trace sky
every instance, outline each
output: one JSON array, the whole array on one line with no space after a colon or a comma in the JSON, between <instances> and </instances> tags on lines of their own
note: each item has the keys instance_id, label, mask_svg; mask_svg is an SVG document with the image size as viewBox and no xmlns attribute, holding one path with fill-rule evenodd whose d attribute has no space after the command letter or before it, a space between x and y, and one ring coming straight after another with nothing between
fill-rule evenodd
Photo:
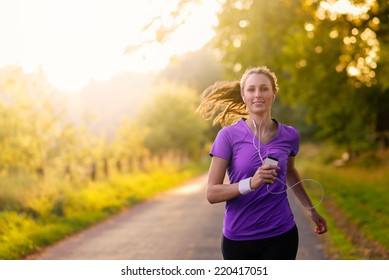
<instances>
[{"instance_id":1,"label":"sky","mask_svg":"<svg viewBox=\"0 0 389 280\"><path fill-rule=\"evenodd\" d=\"M192 15L186 26L182 27L164 46L148 46L142 53L134 54L125 54L126 47L138 44L148 36L141 32L142 27L149 22L156 15L167 12L174 7L176 0L25 0L0 0L0 68L10 64L21 66L25 72L34 72L41 71L52 85L62 91L76 92L80 90L91 80L108 80L116 74L124 71L141 72L158 71L166 65L172 55L177 55L200 48L211 39L214 33L212 27L217 23L215 13L216 7L214 1L201 1L201 5L194 7Z\"/></svg>"}]
</instances>

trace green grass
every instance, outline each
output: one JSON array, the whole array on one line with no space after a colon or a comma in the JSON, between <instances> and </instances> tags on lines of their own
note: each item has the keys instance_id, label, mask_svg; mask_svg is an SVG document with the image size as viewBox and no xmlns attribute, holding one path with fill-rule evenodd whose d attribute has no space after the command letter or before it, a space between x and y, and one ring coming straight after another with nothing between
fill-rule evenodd
<instances>
[{"instance_id":1,"label":"green grass","mask_svg":"<svg viewBox=\"0 0 389 280\"><path fill-rule=\"evenodd\" d=\"M42 182L26 177L19 178L1 186L0 191L0 259L19 259L57 241L70 234L85 228L117 212L126 207L147 199L196 175L206 171L209 162L182 168L171 166L148 173L136 173L125 175L116 175L107 180L74 185L64 182L52 181ZM332 162L340 152L335 149L316 145L303 145L297 160L297 166L303 178L310 178L320 181L324 189L324 201L318 208L328 222L329 231L325 236L329 257L335 259L367 259L366 251L371 241L377 243L389 253L389 210L387 206L389 199L388 185L389 187L388 165L385 159L389 157L387 153L381 154L378 167L367 164L372 161L370 156L361 157L362 160L340 167L335 167ZM321 194L313 183L307 188L316 204ZM356 242L354 237L356 233L364 239ZM340 220L346 221L343 225Z\"/></svg>"},{"instance_id":2,"label":"green grass","mask_svg":"<svg viewBox=\"0 0 389 280\"><path fill-rule=\"evenodd\" d=\"M314 156L304 158L304 148L299 159L301 172L305 178L309 177L320 181L323 186L325 194L325 198L323 204L319 207L319 211L324 214L329 224L329 231L327 235L329 253L335 258L346 259L363 259L368 257L367 250L375 250L378 248L370 248L372 241L385 251L389 253L389 209L387 206L389 199L388 185L389 186L388 166L383 159L381 164L373 168L369 167L365 167L359 162L340 167L336 167L330 163L323 164L321 161L313 161ZM355 238L357 234L360 240L356 243ZM339 222L343 219L343 225Z\"/></svg>"},{"instance_id":3,"label":"green grass","mask_svg":"<svg viewBox=\"0 0 389 280\"><path fill-rule=\"evenodd\" d=\"M59 182L57 187L46 183L39 184L34 181L34 187L24 182L23 186L4 188L0 196L1 200L7 202L0 213L0 259L20 259L71 234L87 227L129 206L154 196L158 193L176 186L184 181L201 173L206 170L206 164L197 164L184 168L180 168L172 166L167 166L149 173L140 173L124 175L116 175L108 180L88 183L84 185L73 186Z\"/></svg>"}]
</instances>

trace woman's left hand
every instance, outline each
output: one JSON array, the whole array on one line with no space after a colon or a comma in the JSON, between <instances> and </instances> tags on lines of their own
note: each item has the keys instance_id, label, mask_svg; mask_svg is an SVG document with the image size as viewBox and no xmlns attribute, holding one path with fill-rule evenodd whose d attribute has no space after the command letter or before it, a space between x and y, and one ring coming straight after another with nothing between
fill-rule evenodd
<instances>
[{"instance_id":1,"label":"woman's left hand","mask_svg":"<svg viewBox=\"0 0 389 280\"><path fill-rule=\"evenodd\" d=\"M326 232L327 232L327 224L325 219L316 211L312 211L310 214L312 219L315 223L318 226L316 227L315 228L315 232L318 234L322 234Z\"/></svg>"}]
</instances>

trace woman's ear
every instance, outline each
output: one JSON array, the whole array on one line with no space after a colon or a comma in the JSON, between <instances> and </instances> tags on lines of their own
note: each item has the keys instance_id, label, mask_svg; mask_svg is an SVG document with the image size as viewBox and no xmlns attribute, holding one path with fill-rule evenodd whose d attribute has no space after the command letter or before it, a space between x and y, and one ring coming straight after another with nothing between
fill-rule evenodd
<instances>
[{"instance_id":1,"label":"woman's ear","mask_svg":"<svg viewBox=\"0 0 389 280\"><path fill-rule=\"evenodd\" d=\"M241 96L244 103L245 103L245 100L243 95Z\"/></svg>"}]
</instances>

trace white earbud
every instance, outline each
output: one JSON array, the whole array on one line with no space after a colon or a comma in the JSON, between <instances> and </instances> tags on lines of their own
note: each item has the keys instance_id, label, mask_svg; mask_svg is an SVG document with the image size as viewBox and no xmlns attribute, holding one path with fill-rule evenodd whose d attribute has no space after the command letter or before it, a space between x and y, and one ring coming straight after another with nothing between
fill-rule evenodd
<instances>
[{"instance_id":1,"label":"white earbud","mask_svg":"<svg viewBox=\"0 0 389 280\"><path fill-rule=\"evenodd\" d=\"M242 99L245 104L245 102L244 95L243 97L242 95Z\"/></svg>"}]
</instances>

